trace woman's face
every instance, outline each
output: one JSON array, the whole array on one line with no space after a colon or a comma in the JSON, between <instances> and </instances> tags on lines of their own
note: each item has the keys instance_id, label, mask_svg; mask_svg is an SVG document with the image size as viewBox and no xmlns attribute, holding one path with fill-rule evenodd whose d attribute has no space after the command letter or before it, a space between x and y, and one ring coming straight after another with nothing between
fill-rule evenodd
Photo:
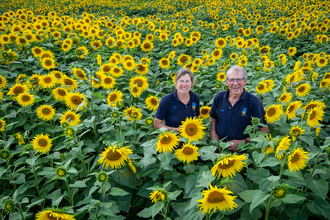
<instances>
[{"instance_id":1,"label":"woman's face","mask_svg":"<svg viewBox=\"0 0 330 220\"><path fill-rule=\"evenodd\" d=\"M186 74L182 76L175 82L176 88L178 93L183 94L188 94L190 92L192 85L191 77L187 74Z\"/></svg>"}]
</instances>

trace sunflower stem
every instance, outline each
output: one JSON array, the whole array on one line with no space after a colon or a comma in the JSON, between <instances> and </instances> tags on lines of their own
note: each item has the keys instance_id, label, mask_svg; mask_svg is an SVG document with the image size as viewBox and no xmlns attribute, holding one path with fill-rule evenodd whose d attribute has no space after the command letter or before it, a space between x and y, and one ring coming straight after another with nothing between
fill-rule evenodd
<instances>
[{"instance_id":1,"label":"sunflower stem","mask_svg":"<svg viewBox=\"0 0 330 220\"><path fill-rule=\"evenodd\" d=\"M41 194L39 188L37 177L36 170L35 169L35 165L33 165L32 168L33 168L33 172L35 179L37 192L38 194L38 198L41 199Z\"/></svg>"},{"instance_id":2,"label":"sunflower stem","mask_svg":"<svg viewBox=\"0 0 330 220\"><path fill-rule=\"evenodd\" d=\"M21 215L22 219L23 220L25 220L25 218L23 214L21 203L19 203L19 211Z\"/></svg>"},{"instance_id":3,"label":"sunflower stem","mask_svg":"<svg viewBox=\"0 0 330 220\"><path fill-rule=\"evenodd\" d=\"M65 180L67 188L69 200L70 205L73 206L73 202L71 196L70 188L68 182L68 175L66 175L66 179Z\"/></svg>"},{"instance_id":4,"label":"sunflower stem","mask_svg":"<svg viewBox=\"0 0 330 220\"><path fill-rule=\"evenodd\" d=\"M310 174L309 179L308 177L309 180L312 179L314 173L317 166L318 161L321 155L322 155L322 151L317 157L315 162L314 165L312 172ZM304 189L303 193L305 194L308 188L307 185Z\"/></svg>"},{"instance_id":5,"label":"sunflower stem","mask_svg":"<svg viewBox=\"0 0 330 220\"><path fill-rule=\"evenodd\" d=\"M287 154L285 154L281 167L279 177L281 178L282 173L284 165L285 165L285 161L286 161Z\"/></svg>"},{"instance_id":6,"label":"sunflower stem","mask_svg":"<svg viewBox=\"0 0 330 220\"><path fill-rule=\"evenodd\" d=\"M13 173L12 172L10 163L9 165L9 161L7 158L6 163L7 161L7 166L10 172L11 180L14 181ZM17 188L16 184L13 184L15 191Z\"/></svg>"},{"instance_id":7,"label":"sunflower stem","mask_svg":"<svg viewBox=\"0 0 330 220\"><path fill-rule=\"evenodd\" d=\"M270 197L269 200L268 205L266 211L265 220L268 220L269 213L272 205L271 204L272 197Z\"/></svg>"},{"instance_id":8,"label":"sunflower stem","mask_svg":"<svg viewBox=\"0 0 330 220\"><path fill-rule=\"evenodd\" d=\"M101 189L102 197L102 201L103 203L105 198L104 193L104 186L103 188L104 183L101 183Z\"/></svg>"}]
</instances>

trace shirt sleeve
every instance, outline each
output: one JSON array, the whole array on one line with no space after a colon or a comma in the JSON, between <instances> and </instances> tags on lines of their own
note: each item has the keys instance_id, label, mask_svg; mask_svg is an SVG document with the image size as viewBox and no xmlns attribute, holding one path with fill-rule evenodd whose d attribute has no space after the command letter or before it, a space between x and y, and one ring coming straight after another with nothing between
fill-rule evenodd
<instances>
[{"instance_id":1,"label":"shirt sleeve","mask_svg":"<svg viewBox=\"0 0 330 220\"><path fill-rule=\"evenodd\" d=\"M158 119L163 120L166 118L168 112L167 110L168 106L168 102L167 102L166 98L163 97L160 101L159 105L156 111L155 117Z\"/></svg>"},{"instance_id":2,"label":"shirt sleeve","mask_svg":"<svg viewBox=\"0 0 330 220\"><path fill-rule=\"evenodd\" d=\"M210 116L215 119L218 119L218 116L216 112L216 109L218 105L218 100L217 102L218 98L217 99L218 95L216 95L213 101L210 112L209 113Z\"/></svg>"}]
</instances>

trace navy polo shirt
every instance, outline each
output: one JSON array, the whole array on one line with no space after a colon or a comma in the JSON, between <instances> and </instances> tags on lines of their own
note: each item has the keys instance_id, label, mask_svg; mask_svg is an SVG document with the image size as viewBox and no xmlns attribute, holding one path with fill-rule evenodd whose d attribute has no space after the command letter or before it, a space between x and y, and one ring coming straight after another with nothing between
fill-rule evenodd
<instances>
[{"instance_id":1,"label":"navy polo shirt","mask_svg":"<svg viewBox=\"0 0 330 220\"><path fill-rule=\"evenodd\" d=\"M199 96L191 91L190 92L190 99L187 105L183 104L178 98L175 90L174 92L167 95L163 97L160 101L158 108L156 112L155 117L161 120L165 120L165 125L176 128L180 126L184 120L188 117L195 117L199 116L200 112Z\"/></svg>"},{"instance_id":2,"label":"navy polo shirt","mask_svg":"<svg viewBox=\"0 0 330 220\"><path fill-rule=\"evenodd\" d=\"M220 139L227 137L224 141L234 140L233 139L241 140L250 136L247 134L242 134L248 125L252 125L251 121L252 117L256 117L260 118L261 123L267 124L264 117L265 113L263 105L261 100L256 96L252 94L244 89L243 94L233 107L228 100L229 90L219 92L215 97L209 114L212 118L217 119L215 127L216 132Z\"/></svg>"}]
</instances>

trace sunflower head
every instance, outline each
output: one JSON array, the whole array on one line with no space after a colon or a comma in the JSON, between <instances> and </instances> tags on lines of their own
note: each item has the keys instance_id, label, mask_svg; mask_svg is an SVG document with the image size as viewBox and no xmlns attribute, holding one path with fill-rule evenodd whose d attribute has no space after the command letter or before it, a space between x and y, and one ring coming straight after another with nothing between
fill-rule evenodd
<instances>
[{"instance_id":1,"label":"sunflower head","mask_svg":"<svg viewBox=\"0 0 330 220\"><path fill-rule=\"evenodd\" d=\"M2 149L0 152L0 158L4 160L8 159L10 156L10 151L6 149Z\"/></svg>"},{"instance_id":2,"label":"sunflower head","mask_svg":"<svg viewBox=\"0 0 330 220\"><path fill-rule=\"evenodd\" d=\"M108 176L106 172L102 171L103 172L99 172L97 175L97 180L102 183L107 181L108 180Z\"/></svg>"},{"instance_id":3,"label":"sunflower head","mask_svg":"<svg viewBox=\"0 0 330 220\"><path fill-rule=\"evenodd\" d=\"M145 120L145 124L148 126L150 126L154 124L154 119L151 117L147 117Z\"/></svg>"},{"instance_id":4,"label":"sunflower head","mask_svg":"<svg viewBox=\"0 0 330 220\"><path fill-rule=\"evenodd\" d=\"M167 192L163 189L157 189L159 190L155 190L149 194L151 195L149 197L151 201L152 199L152 203L156 203L158 201L164 202L162 201L166 200L167 194Z\"/></svg>"},{"instance_id":5,"label":"sunflower head","mask_svg":"<svg viewBox=\"0 0 330 220\"><path fill-rule=\"evenodd\" d=\"M181 136L187 138L191 141L197 141L203 138L204 138L205 134L204 129L205 131L205 127L202 121L201 120L194 117L195 118L187 118L183 123L182 121L182 126L180 126L180 128Z\"/></svg>"},{"instance_id":6,"label":"sunflower head","mask_svg":"<svg viewBox=\"0 0 330 220\"><path fill-rule=\"evenodd\" d=\"M67 174L67 170L66 169L62 167L58 167L56 170L56 174L60 177L63 177Z\"/></svg>"},{"instance_id":7,"label":"sunflower head","mask_svg":"<svg viewBox=\"0 0 330 220\"><path fill-rule=\"evenodd\" d=\"M4 206L4 210L8 213L9 213L13 212L15 207L14 206L14 201L11 199L7 199L6 201L5 199Z\"/></svg>"}]
</instances>

